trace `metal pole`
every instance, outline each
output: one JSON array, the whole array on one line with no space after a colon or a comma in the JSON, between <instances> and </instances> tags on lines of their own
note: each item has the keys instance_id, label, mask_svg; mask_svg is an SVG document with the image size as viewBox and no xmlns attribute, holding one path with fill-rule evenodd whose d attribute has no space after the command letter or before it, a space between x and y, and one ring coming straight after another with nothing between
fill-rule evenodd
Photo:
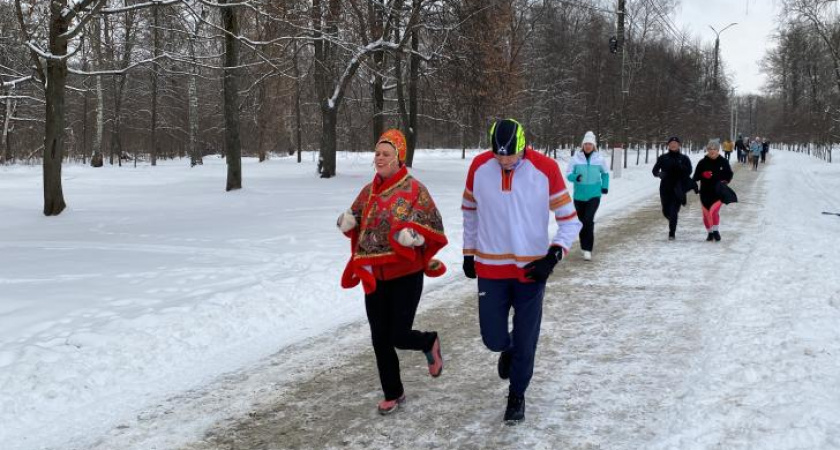
<instances>
[{"instance_id":1,"label":"metal pole","mask_svg":"<svg viewBox=\"0 0 840 450\"><path fill-rule=\"evenodd\" d=\"M714 53L714 64L713 79L714 87L717 88L718 84L718 78L719 56L719 34L716 34Z\"/></svg>"},{"instance_id":2,"label":"metal pole","mask_svg":"<svg viewBox=\"0 0 840 450\"><path fill-rule=\"evenodd\" d=\"M735 99L734 88L732 88L730 98L730 141L734 143L735 141Z\"/></svg>"},{"instance_id":3,"label":"metal pole","mask_svg":"<svg viewBox=\"0 0 840 450\"><path fill-rule=\"evenodd\" d=\"M626 169L627 159L627 149L629 145L629 123L627 119L627 108L629 88L626 84L626 61L625 38L625 21L626 9L625 11L626 0L618 0L618 10L617 43L621 53L621 84L622 98L620 127L622 127L622 139L625 152L623 159L623 165Z\"/></svg>"},{"instance_id":4,"label":"metal pole","mask_svg":"<svg viewBox=\"0 0 840 450\"><path fill-rule=\"evenodd\" d=\"M708 27L712 29L716 36L714 54L714 61L713 85L716 89L719 85L718 80L719 54L719 41L720 35L727 29L738 24L736 23L731 23L719 31L710 25Z\"/></svg>"}]
</instances>

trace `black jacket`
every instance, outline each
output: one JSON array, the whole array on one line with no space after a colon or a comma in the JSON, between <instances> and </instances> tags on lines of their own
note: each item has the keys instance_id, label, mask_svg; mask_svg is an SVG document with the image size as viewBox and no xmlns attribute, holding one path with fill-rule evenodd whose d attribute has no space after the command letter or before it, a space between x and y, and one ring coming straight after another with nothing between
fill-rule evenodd
<instances>
[{"instance_id":1,"label":"black jacket","mask_svg":"<svg viewBox=\"0 0 840 450\"><path fill-rule=\"evenodd\" d=\"M660 190L665 189L670 190L682 182L684 178L691 177L692 165L690 159L685 155L681 153L668 151L666 154L659 156L652 170L653 176L657 177L661 179Z\"/></svg>"},{"instance_id":2,"label":"black jacket","mask_svg":"<svg viewBox=\"0 0 840 450\"><path fill-rule=\"evenodd\" d=\"M735 148L738 150L747 151L747 148L745 144L742 139L739 138L735 143Z\"/></svg>"},{"instance_id":3,"label":"black jacket","mask_svg":"<svg viewBox=\"0 0 840 450\"><path fill-rule=\"evenodd\" d=\"M733 172L729 163L725 158L719 156L713 160L707 156L698 162L692 179L700 183L700 188L701 202L708 208L717 201L721 199L718 184L722 182L730 182L733 177Z\"/></svg>"},{"instance_id":4,"label":"black jacket","mask_svg":"<svg viewBox=\"0 0 840 450\"><path fill-rule=\"evenodd\" d=\"M661 179L660 186L660 196L665 197L678 199L681 204L686 204L685 192L698 188L691 178L692 168L692 164L689 157L679 152L669 151L659 157L652 170L653 175Z\"/></svg>"}]
</instances>

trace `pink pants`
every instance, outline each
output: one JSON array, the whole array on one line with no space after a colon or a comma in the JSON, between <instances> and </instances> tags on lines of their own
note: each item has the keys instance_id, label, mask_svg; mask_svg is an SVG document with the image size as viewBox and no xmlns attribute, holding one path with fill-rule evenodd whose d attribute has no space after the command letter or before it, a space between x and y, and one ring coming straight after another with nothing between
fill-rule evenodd
<instances>
[{"instance_id":1,"label":"pink pants","mask_svg":"<svg viewBox=\"0 0 840 450\"><path fill-rule=\"evenodd\" d=\"M720 216L719 212L722 205L721 201L717 201L708 209L704 206L702 207L703 217L703 221L706 228L708 232L717 231L720 223Z\"/></svg>"}]
</instances>

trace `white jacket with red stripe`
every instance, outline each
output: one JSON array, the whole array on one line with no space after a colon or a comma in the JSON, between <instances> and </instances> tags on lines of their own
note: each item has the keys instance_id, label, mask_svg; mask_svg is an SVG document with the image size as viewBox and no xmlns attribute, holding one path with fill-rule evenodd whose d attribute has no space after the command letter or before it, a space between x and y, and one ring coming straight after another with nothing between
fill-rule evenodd
<instances>
[{"instance_id":1,"label":"white jacket with red stripe","mask_svg":"<svg viewBox=\"0 0 840 450\"><path fill-rule=\"evenodd\" d=\"M528 147L515 168L510 171L504 171L490 150L475 157L469 170L462 202L464 255L475 255L476 270L478 277L498 279L515 278L525 281L523 266L544 256L550 245L559 245L567 253L582 227L558 165L555 161ZM559 228L553 238L549 241L549 211L554 217Z\"/></svg>"}]
</instances>

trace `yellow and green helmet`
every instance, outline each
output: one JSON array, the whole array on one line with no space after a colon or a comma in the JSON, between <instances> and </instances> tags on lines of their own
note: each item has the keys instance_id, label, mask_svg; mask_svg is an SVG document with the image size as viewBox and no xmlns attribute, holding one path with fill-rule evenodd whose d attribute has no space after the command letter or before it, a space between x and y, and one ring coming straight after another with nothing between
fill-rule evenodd
<instances>
[{"instance_id":1,"label":"yellow and green helmet","mask_svg":"<svg viewBox=\"0 0 840 450\"><path fill-rule=\"evenodd\" d=\"M492 150L494 154L504 156L514 155L523 152L526 146L526 141L524 128L518 121L511 119L505 119L494 122L489 131L490 139L492 146Z\"/></svg>"}]
</instances>

